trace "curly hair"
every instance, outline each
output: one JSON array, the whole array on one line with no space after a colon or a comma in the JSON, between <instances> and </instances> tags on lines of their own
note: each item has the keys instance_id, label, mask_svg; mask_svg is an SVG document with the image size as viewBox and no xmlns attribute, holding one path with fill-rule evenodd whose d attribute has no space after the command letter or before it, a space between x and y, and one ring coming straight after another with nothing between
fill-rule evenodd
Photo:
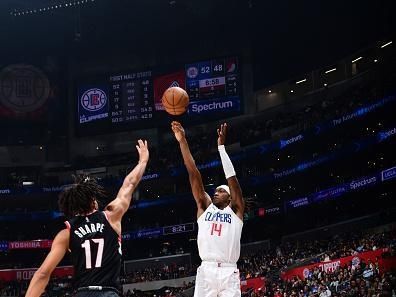
<instances>
[{"instance_id":1,"label":"curly hair","mask_svg":"<svg viewBox=\"0 0 396 297\"><path fill-rule=\"evenodd\" d=\"M61 212L63 212L66 217L70 217L81 214L86 214L90 212L94 209L95 202L102 199L106 197L106 192L103 187L98 184L96 179L87 175L80 175L74 176L73 174L74 183L64 189L64 190L59 196L58 204Z\"/></svg>"}]
</instances>

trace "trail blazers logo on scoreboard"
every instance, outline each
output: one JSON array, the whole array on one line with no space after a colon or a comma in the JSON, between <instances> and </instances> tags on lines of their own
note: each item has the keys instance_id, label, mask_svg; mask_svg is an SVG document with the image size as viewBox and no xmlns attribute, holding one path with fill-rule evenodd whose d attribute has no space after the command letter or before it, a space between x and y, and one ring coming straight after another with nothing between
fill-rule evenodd
<instances>
[{"instance_id":1,"label":"trail blazers logo on scoreboard","mask_svg":"<svg viewBox=\"0 0 396 297\"><path fill-rule=\"evenodd\" d=\"M109 116L108 109L108 97L106 92L106 88L94 87L96 88L89 88L81 89L79 93L79 105L78 103L79 111L79 124L84 123L106 118Z\"/></svg>"},{"instance_id":2,"label":"trail blazers logo on scoreboard","mask_svg":"<svg viewBox=\"0 0 396 297\"><path fill-rule=\"evenodd\" d=\"M164 110L163 105L162 107L161 99L163 94L168 88L173 87L180 87L184 89L185 87L185 75L184 70L180 70L180 71L165 75L156 77L154 80L154 97L155 109L158 110Z\"/></svg>"}]
</instances>

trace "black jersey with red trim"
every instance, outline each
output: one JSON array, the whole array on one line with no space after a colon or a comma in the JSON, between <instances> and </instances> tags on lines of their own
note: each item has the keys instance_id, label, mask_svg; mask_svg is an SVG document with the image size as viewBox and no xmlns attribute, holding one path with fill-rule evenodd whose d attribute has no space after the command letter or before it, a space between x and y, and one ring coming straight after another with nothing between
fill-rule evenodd
<instances>
[{"instance_id":1,"label":"black jersey with red trim","mask_svg":"<svg viewBox=\"0 0 396 297\"><path fill-rule=\"evenodd\" d=\"M74 288L93 286L105 286L119 288L119 278L121 267L121 239L117 233L112 227L107 219L105 212L99 211L93 213L85 216L75 216L69 221L65 222L70 231L70 238L69 247L71 251L71 255L74 268Z\"/></svg>"}]
</instances>

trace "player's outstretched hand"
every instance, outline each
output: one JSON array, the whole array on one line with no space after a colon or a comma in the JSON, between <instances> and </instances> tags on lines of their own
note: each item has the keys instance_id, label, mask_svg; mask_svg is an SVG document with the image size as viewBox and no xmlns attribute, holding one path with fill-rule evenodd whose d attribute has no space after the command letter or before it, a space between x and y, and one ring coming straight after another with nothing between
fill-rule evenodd
<instances>
[{"instance_id":1,"label":"player's outstretched hand","mask_svg":"<svg viewBox=\"0 0 396 297\"><path fill-rule=\"evenodd\" d=\"M138 145L136 145L136 148L139 154L139 163L147 163L149 159L149 152L148 147L147 140L142 141L144 140L139 139L138 141Z\"/></svg>"},{"instance_id":2,"label":"player's outstretched hand","mask_svg":"<svg viewBox=\"0 0 396 297\"><path fill-rule=\"evenodd\" d=\"M217 129L218 138L217 143L218 141L218 146L223 145L225 144L227 128L227 124L226 123L222 123L219 129Z\"/></svg>"},{"instance_id":3,"label":"player's outstretched hand","mask_svg":"<svg viewBox=\"0 0 396 297\"><path fill-rule=\"evenodd\" d=\"M185 131L181 124L180 123L176 121L172 121L171 126L171 128L178 142L183 141L181 140L185 139Z\"/></svg>"}]
</instances>

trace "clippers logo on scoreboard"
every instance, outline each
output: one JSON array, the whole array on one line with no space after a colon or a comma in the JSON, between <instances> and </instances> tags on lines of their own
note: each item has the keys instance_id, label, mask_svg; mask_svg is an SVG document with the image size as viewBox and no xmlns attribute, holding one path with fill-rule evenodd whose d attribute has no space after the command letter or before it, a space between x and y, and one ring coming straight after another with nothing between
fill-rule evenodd
<instances>
[{"instance_id":1,"label":"clippers logo on scoreboard","mask_svg":"<svg viewBox=\"0 0 396 297\"><path fill-rule=\"evenodd\" d=\"M189 79L193 79L197 77L199 73L199 71L197 67L192 67L194 66L190 67L186 70L186 74Z\"/></svg>"},{"instance_id":2,"label":"clippers logo on scoreboard","mask_svg":"<svg viewBox=\"0 0 396 297\"><path fill-rule=\"evenodd\" d=\"M80 100L81 100L81 104L85 110L89 111L94 111L102 109L106 104L107 102L107 98L106 94L103 90L95 88L94 89L90 89L85 92L81 97Z\"/></svg>"},{"instance_id":3,"label":"clippers logo on scoreboard","mask_svg":"<svg viewBox=\"0 0 396 297\"><path fill-rule=\"evenodd\" d=\"M109 117L108 108L108 98L106 92L104 88L89 88L79 92L79 123L85 123Z\"/></svg>"}]
</instances>

